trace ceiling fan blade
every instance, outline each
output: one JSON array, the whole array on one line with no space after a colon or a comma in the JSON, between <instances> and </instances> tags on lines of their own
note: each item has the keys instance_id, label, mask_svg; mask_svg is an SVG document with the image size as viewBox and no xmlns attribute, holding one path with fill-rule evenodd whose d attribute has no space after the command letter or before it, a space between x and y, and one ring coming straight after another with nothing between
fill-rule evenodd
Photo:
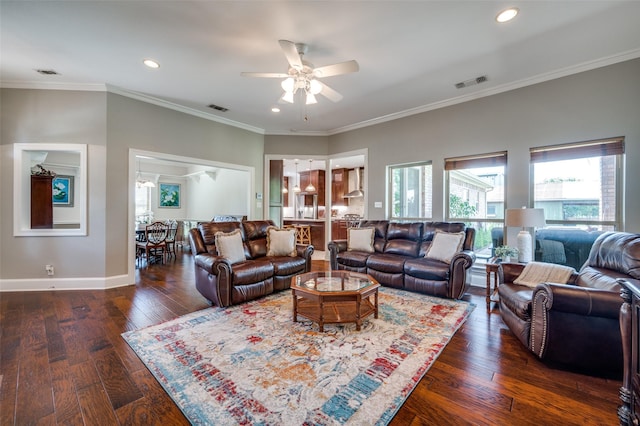
<instances>
[{"instance_id":1,"label":"ceiling fan blade","mask_svg":"<svg viewBox=\"0 0 640 426\"><path fill-rule=\"evenodd\" d=\"M285 78L289 77L289 74L283 73L274 73L252 72L241 72L241 76L250 77L271 78Z\"/></svg>"},{"instance_id":2,"label":"ceiling fan blade","mask_svg":"<svg viewBox=\"0 0 640 426\"><path fill-rule=\"evenodd\" d=\"M285 55L290 66L298 70L302 70L303 66L302 61L299 54L296 46L293 42L286 40L279 40L279 43Z\"/></svg>"},{"instance_id":3,"label":"ceiling fan blade","mask_svg":"<svg viewBox=\"0 0 640 426\"><path fill-rule=\"evenodd\" d=\"M359 64L354 60L344 62L325 66L317 68L313 70L314 75L319 78L332 76L350 73L359 71Z\"/></svg>"},{"instance_id":4,"label":"ceiling fan blade","mask_svg":"<svg viewBox=\"0 0 640 426\"><path fill-rule=\"evenodd\" d=\"M343 97L342 95L330 87L325 84L321 82L318 82L321 84L322 88L320 94L326 97L330 100L334 102L339 102Z\"/></svg>"}]
</instances>

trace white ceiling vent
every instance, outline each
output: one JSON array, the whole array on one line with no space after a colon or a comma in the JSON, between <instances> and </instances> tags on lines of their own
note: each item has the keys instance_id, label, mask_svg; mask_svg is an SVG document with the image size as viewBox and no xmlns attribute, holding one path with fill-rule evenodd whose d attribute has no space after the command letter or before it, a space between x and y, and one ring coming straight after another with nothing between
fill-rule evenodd
<instances>
[{"instance_id":1,"label":"white ceiling vent","mask_svg":"<svg viewBox=\"0 0 640 426\"><path fill-rule=\"evenodd\" d=\"M227 108L213 104L209 104L208 107L218 111L225 112L229 111L228 110L228 108Z\"/></svg>"},{"instance_id":2,"label":"white ceiling vent","mask_svg":"<svg viewBox=\"0 0 640 426\"><path fill-rule=\"evenodd\" d=\"M488 80L488 79L486 75L482 76L480 76L473 79L468 80L454 84L457 89L461 89L467 87L485 82Z\"/></svg>"},{"instance_id":3,"label":"white ceiling vent","mask_svg":"<svg viewBox=\"0 0 640 426\"><path fill-rule=\"evenodd\" d=\"M37 69L36 72L37 72L44 75L60 75L57 71L50 69Z\"/></svg>"}]
</instances>

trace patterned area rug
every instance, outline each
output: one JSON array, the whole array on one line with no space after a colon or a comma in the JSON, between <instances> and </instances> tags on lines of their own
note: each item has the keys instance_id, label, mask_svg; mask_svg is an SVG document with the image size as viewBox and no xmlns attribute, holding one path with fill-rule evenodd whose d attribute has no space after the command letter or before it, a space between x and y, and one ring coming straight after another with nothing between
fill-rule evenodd
<instances>
[{"instance_id":1,"label":"patterned area rug","mask_svg":"<svg viewBox=\"0 0 640 426\"><path fill-rule=\"evenodd\" d=\"M301 318L299 323L292 322L292 299L289 292L283 292L252 302L225 309L213 308L196 312L162 324L122 334L126 340L192 423L198 425L362 425L387 424L475 306L471 303L436 298L380 287L378 320L371 317L364 321L361 331L355 331L355 324L339 325L325 325L325 332L320 333L316 324Z\"/></svg>"}]
</instances>

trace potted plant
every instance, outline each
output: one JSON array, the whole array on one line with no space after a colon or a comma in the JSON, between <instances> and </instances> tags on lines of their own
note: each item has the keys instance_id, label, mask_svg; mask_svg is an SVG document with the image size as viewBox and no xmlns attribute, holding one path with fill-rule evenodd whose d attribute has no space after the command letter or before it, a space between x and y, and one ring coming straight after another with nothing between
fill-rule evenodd
<instances>
[{"instance_id":1,"label":"potted plant","mask_svg":"<svg viewBox=\"0 0 640 426\"><path fill-rule=\"evenodd\" d=\"M496 247L495 252L495 256L501 259L502 262L510 262L512 257L517 257L519 253L518 249L514 247L507 246L507 245Z\"/></svg>"}]
</instances>

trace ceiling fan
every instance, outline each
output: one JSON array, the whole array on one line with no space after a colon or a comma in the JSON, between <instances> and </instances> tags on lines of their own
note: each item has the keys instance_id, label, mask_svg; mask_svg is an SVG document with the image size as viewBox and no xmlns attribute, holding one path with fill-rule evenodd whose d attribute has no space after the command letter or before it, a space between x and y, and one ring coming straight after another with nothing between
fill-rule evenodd
<instances>
[{"instance_id":1,"label":"ceiling fan","mask_svg":"<svg viewBox=\"0 0 640 426\"><path fill-rule=\"evenodd\" d=\"M281 84L285 94L280 98L286 102L293 103L295 94L299 91L303 91L306 96L306 104L313 104L318 103L314 95L321 94L336 103L344 97L339 93L319 80L321 78L356 72L360 69L357 62L353 60L317 68L302 58L308 50L308 45L301 43L296 43L286 40L279 40L280 45L287 59L289 66L287 73L242 72L241 76L267 78L284 78Z\"/></svg>"}]
</instances>

